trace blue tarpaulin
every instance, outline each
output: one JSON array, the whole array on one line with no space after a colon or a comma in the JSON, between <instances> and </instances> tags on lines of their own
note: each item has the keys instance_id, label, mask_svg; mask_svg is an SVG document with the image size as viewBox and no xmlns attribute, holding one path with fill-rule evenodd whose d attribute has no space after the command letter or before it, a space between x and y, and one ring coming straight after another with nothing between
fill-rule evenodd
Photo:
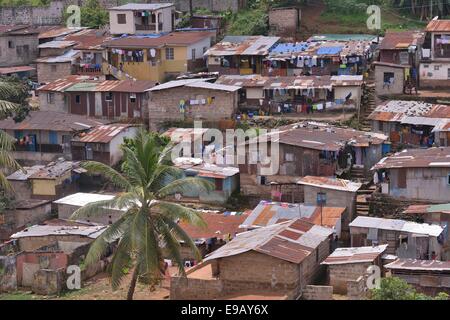
<instances>
[{"instance_id":1,"label":"blue tarpaulin","mask_svg":"<svg viewBox=\"0 0 450 320\"><path fill-rule=\"evenodd\" d=\"M339 53L342 51L343 47L339 47L341 46L337 47L322 47L318 49L317 54L320 55L334 55Z\"/></svg>"},{"instance_id":2,"label":"blue tarpaulin","mask_svg":"<svg viewBox=\"0 0 450 320\"><path fill-rule=\"evenodd\" d=\"M281 43L275 46L271 51L271 52L276 53L281 53L300 52L304 51L309 48L309 44L305 42L300 42L302 43Z\"/></svg>"}]
</instances>

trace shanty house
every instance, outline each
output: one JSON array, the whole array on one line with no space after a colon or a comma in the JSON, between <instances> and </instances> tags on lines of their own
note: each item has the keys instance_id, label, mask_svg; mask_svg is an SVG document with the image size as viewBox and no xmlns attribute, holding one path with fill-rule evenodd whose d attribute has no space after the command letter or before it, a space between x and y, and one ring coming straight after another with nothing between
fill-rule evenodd
<instances>
[{"instance_id":1,"label":"shanty house","mask_svg":"<svg viewBox=\"0 0 450 320\"><path fill-rule=\"evenodd\" d=\"M99 125L103 125L104 121L88 118L84 116L76 115L53 111L30 111L29 115L22 121L17 123L11 118L0 120L0 129L5 131L7 134L16 139L15 148L12 152L15 159L27 165L32 164L52 161L63 156L70 160L71 154L71 149L70 142L73 136L77 133L82 132Z\"/></svg>"},{"instance_id":2,"label":"shanty house","mask_svg":"<svg viewBox=\"0 0 450 320\"><path fill-rule=\"evenodd\" d=\"M422 59L420 65L420 88L444 88L448 89L450 85L450 40L449 36L450 30L450 20L440 20L436 18L430 21L425 30L426 31L426 35L422 51Z\"/></svg>"},{"instance_id":3,"label":"shanty house","mask_svg":"<svg viewBox=\"0 0 450 320\"><path fill-rule=\"evenodd\" d=\"M151 95L149 106L150 128L155 128L161 123L165 121L196 120L216 121L229 119L233 119L238 109L238 91L240 87L236 86L216 84L208 82L204 79L188 79L186 80L177 80L158 85L150 89Z\"/></svg>"},{"instance_id":4,"label":"shanty house","mask_svg":"<svg viewBox=\"0 0 450 320\"><path fill-rule=\"evenodd\" d=\"M312 176L306 176L298 179L298 184L303 186L304 200L305 203L311 205L316 205L320 194L325 194L326 200L325 206L335 206L345 208L347 213L342 222L342 228L345 233L344 238L349 238L348 235L349 231L348 226L355 216L356 214L356 208L357 192L361 187L363 183L360 183L342 179L322 177Z\"/></svg>"},{"instance_id":5,"label":"shanty house","mask_svg":"<svg viewBox=\"0 0 450 320\"><path fill-rule=\"evenodd\" d=\"M204 179L210 182L214 185L214 190L208 191L202 191L194 188L189 192L185 192L179 196L190 198L197 198L202 202L208 202L225 204L234 191L235 193L239 188L239 168L205 163L202 159L181 157L173 160L174 166L183 170L185 176L189 177L193 176Z\"/></svg>"},{"instance_id":6,"label":"shanty house","mask_svg":"<svg viewBox=\"0 0 450 320\"><path fill-rule=\"evenodd\" d=\"M292 113L307 115L308 114L338 111L342 111L342 109L359 109L361 100L363 80L363 76L289 76L271 77L256 75L238 76L240 75L226 75L221 77L215 82L218 84L239 86L239 107L241 111L247 111L255 113L262 112L269 114Z\"/></svg>"},{"instance_id":7,"label":"shanty house","mask_svg":"<svg viewBox=\"0 0 450 320\"><path fill-rule=\"evenodd\" d=\"M429 147L435 144L441 146L445 146L448 142L447 138L448 132L446 128L450 120L450 106L446 105L434 104L418 101L391 100L382 103L375 108L368 118L371 122L373 132L381 132L388 136L393 144L398 145L398 144Z\"/></svg>"},{"instance_id":8,"label":"shanty house","mask_svg":"<svg viewBox=\"0 0 450 320\"><path fill-rule=\"evenodd\" d=\"M322 264L328 266L328 277L329 285L333 287L333 293L346 294L348 282L356 280L362 276L364 277L369 274L367 270L369 266L377 266L382 270L382 256L388 247L387 243L386 245L362 247L338 248L325 259Z\"/></svg>"},{"instance_id":9,"label":"shanty house","mask_svg":"<svg viewBox=\"0 0 450 320\"><path fill-rule=\"evenodd\" d=\"M402 279L419 291L428 295L434 296L442 292L450 293L450 261L427 260L405 259L399 259L384 266L387 269L393 274L391 275Z\"/></svg>"},{"instance_id":10,"label":"shanty house","mask_svg":"<svg viewBox=\"0 0 450 320\"><path fill-rule=\"evenodd\" d=\"M126 138L131 139L135 137L138 131L138 128L131 125L116 123L114 124L97 126L90 131L81 133L72 139L71 146L72 159L80 161L89 160L100 162L112 166L116 165L122 158L122 153L121 146Z\"/></svg>"},{"instance_id":11,"label":"shanty house","mask_svg":"<svg viewBox=\"0 0 450 320\"><path fill-rule=\"evenodd\" d=\"M443 228L445 233L448 233L448 230L450 222L450 204L439 204L435 205L431 204L419 205L411 205L402 212L418 221L426 223L439 225ZM442 249L442 260L450 260L450 244L447 240Z\"/></svg>"},{"instance_id":12,"label":"shanty house","mask_svg":"<svg viewBox=\"0 0 450 320\"><path fill-rule=\"evenodd\" d=\"M215 45L203 54L207 57L208 72L219 72L220 74L235 75L262 74L263 70L263 60L273 47L277 44L280 39L279 37L253 36L226 36L221 42Z\"/></svg>"},{"instance_id":13,"label":"shanty house","mask_svg":"<svg viewBox=\"0 0 450 320\"><path fill-rule=\"evenodd\" d=\"M58 214L58 219L70 219L73 213L80 208L85 206L89 204L101 201L106 201L114 199L115 195L106 194L88 193L78 192L80 193L71 194L65 197L64 197L52 202L56 206L56 210ZM84 220L88 222L96 223L104 225L109 225L117 221L122 215L124 211L117 208L110 208L105 207L105 209L103 213L76 219L79 220Z\"/></svg>"},{"instance_id":14,"label":"shanty house","mask_svg":"<svg viewBox=\"0 0 450 320\"><path fill-rule=\"evenodd\" d=\"M1 50L0 59L0 67L24 66L33 62L38 56L38 52L37 47L39 43L38 40L38 31L23 25L18 25L14 26L8 25L0 25L0 46Z\"/></svg>"},{"instance_id":15,"label":"shanty house","mask_svg":"<svg viewBox=\"0 0 450 320\"><path fill-rule=\"evenodd\" d=\"M210 31L181 31L154 35L132 36L125 36L107 41L102 45L106 50L106 55L103 67L103 72L108 75L111 75L120 80L130 79L145 80L160 82L166 81L186 72L195 72L205 68L205 62L202 55L210 48L214 33Z\"/></svg>"},{"instance_id":16,"label":"shanty house","mask_svg":"<svg viewBox=\"0 0 450 320\"><path fill-rule=\"evenodd\" d=\"M330 254L330 240L333 230L300 220L293 220L260 228L255 230L238 234L234 239L205 258L204 262L188 271L187 278L172 277L170 299L199 299L206 300L223 298L229 295L269 292L296 300L307 285L313 282L320 271L320 263Z\"/></svg>"},{"instance_id":17,"label":"shanty house","mask_svg":"<svg viewBox=\"0 0 450 320\"><path fill-rule=\"evenodd\" d=\"M382 182L387 184L388 190L384 191L391 196L409 199L427 200L432 202L443 203L447 202L450 197L450 147L441 148L417 149L410 149L395 153L391 156L384 158L372 168L378 172L383 173L387 178Z\"/></svg>"},{"instance_id":18,"label":"shanty house","mask_svg":"<svg viewBox=\"0 0 450 320\"><path fill-rule=\"evenodd\" d=\"M339 176L345 173L352 173L357 167L359 176L361 170L367 176L371 167L382 158L382 145L386 140L386 136L356 130L339 128L324 124L309 122L304 122L278 128L278 134L271 132L264 136L260 136L259 139L267 137L269 151L272 137L277 140L279 153L278 160L268 158L267 160L274 164L278 170L270 175L264 175L264 168L268 168L270 164L261 165L263 155L259 161L256 154L247 152L245 164L240 165L241 192L247 195L265 196L270 197L272 189L276 189L277 184L289 184L297 186L298 178L310 175L315 176ZM293 197L290 190L277 190L286 197L284 201L290 201ZM250 141L249 144L256 143L256 139ZM294 192L299 193L298 189Z\"/></svg>"},{"instance_id":19,"label":"shanty house","mask_svg":"<svg viewBox=\"0 0 450 320\"><path fill-rule=\"evenodd\" d=\"M417 223L398 219L388 219L372 217L359 216L350 223L351 245L353 247L388 244L388 248L386 249L386 253L395 255L400 258L425 259L440 258L442 246L446 242L444 230L441 226L435 225Z\"/></svg>"},{"instance_id":20,"label":"shanty house","mask_svg":"<svg viewBox=\"0 0 450 320\"><path fill-rule=\"evenodd\" d=\"M123 5L109 8L110 33L114 35L127 34L155 34L173 31L175 26L175 6L171 3L128 3Z\"/></svg>"},{"instance_id":21,"label":"shanty house","mask_svg":"<svg viewBox=\"0 0 450 320\"><path fill-rule=\"evenodd\" d=\"M36 199L55 200L72 193L78 189L77 181L82 173L87 171L79 167L79 163L60 159L45 165L37 165L30 167L24 167L24 170L19 170L8 176L7 178L15 192L15 200L21 200Z\"/></svg>"},{"instance_id":22,"label":"shanty house","mask_svg":"<svg viewBox=\"0 0 450 320\"><path fill-rule=\"evenodd\" d=\"M65 51L58 55L42 56L35 60L37 67L38 83L45 84L70 75L74 74L75 68L74 70L75 61L80 57L80 52L71 48L77 43L70 41L55 41L54 46L63 46L70 45ZM51 45L46 43L39 46L49 46ZM53 45L53 42L50 43Z\"/></svg>"},{"instance_id":23,"label":"shanty house","mask_svg":"<svg viewBox=\"0 0 450 320\"><path fill-rule=\"evenodd\" d=\"M262 200L251 212L240 227L250 230L267 226L289 220L301 219L312 223L316 225L323 226L334 230L334 234L341 238L341 233L342 223L346 215L346 207L334 207L326 206L320 207L312 204L296 203L287 203L268 201Z\"/></svg>"}]
</instances>

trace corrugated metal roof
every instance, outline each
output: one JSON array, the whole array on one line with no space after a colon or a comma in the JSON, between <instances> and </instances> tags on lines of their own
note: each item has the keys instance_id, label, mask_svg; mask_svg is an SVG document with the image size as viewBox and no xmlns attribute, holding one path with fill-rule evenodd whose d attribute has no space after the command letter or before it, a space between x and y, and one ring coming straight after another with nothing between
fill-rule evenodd
<instances>
[{"instance_id":1,"label":"corrugated metal roof","mask_svg":"<svg viewBox=\"0 0 450 320\"><path fill-rule=\"evenodd\" d=\"M412 205L403 211L403 213L408 214L416 214L437 213L441 213L450 214L450 203L446 203L448 204L440 204L434 205L430 204L426 205Z\"/></svg>"},{"instance_id":2,"label":"corrugated metal roof","mask_svg":"<svg viewBox=\"0 0 450 320\"><path fill-rule=\"evenodd\" d=\"M333 230L325 227L317 226L305 221L299 219L260 228L252 231L240 233L233 240L206 257L205 261L232 256L247 252L253 250L283 260L298 264L314 250L321 243L333 234ZM288 238L285 231L289 231Z\"/></svg>"},{"instance_id":3,"label":"corrugated metal roof","mask_svg":"<svg viewBox=\"0 0 450 320\"><path fill-rule=\"evenodd\" d=\"M37 46L40 49L59 49L71 47L75 46L78 43L74 41L55 40L53 41L46 42Z\"/></svg>"},{"instance_id":4,"label":"corrugated metal roof","mask_svg":"<svg viewBox=\"0 0 450 320\"><path fill-rule=\"evenodd\" d=\"M149 91L156 91L161 90L174 88L184 86L191 83L201 82L205 81L214 80L211 78L206 78L204 79L191 79L175 80L160 84L148 90Z\"/></svg>"},{"instance_id":5,"label":"corrugated metal roof","mask_svg":"<svg viewBox=\"0 0 450 320\"><path fill-rule=\"evenodd\" d=\"M219 84L201 81L200 82L196 82L190 83L185 85L186 87L206 89L223 91L232 92L239 90L242 87L236 86Z\"/></svg>"},{"instance_id":6,"label":"corrugated metal roof","mask_svg":"<svg viewBox=\"0 0 450 320\"><path fill-rule=\"evenodd\" d=\"M61 63L74 62L76 58L80 56L81 54L79 51L71 49L62 55L58 56L52 56L39 58L35 60L35 62L40 63Z\"/></svg>"},{"instance_id":7,"label":"corrugated metal roof","mask_svg":"<svg viewBox=\"0 0 450 320\"><path fill-rule=\"evenodd\" d=\"M67 172L73 170L85 170L80 168L79 167L79 162L70 161L62 160L51 162L45 165L37 165L30 167L26 167L22 170L18 170L12 174L7 177L8 180L20 181L24 181L30 179L54 179L59 177L63 175Z\"/></svg>"},{"instance_id":8,"label":"corrugated metal roof","mask_svg":"<svg viewBox=\"0 0 450 320\"><path fill-rule=\"evenodd\" d=\"M361 34L318 34L310 37L307 41L308 42L325 41L372 41L377 40L377 36L375 35Z\"/></svg>"},{"instance_id":9,"label":"corrugated metal roof","mask_svg":"<svg viewBox=\"0 0 450 320\"><path fill-rule=\"evenodd\" d=\"M217 56L240 55L259 55L264 56L268 54L270 50L280 39L279 37L253 36L226 36L222 41L209 49L204 55L207 56Z\"/></svg>"},{"instance_id":10,"label":"corrugated metal roof","mask_svg":"<svg viewBox=\"0 0 450 320\"><path fill-rule=\"evenodd\" d=\"M409 46L416 46L422 44L424 40L425 36L425 32L416 30L408 30L406 31L388 31L385 35L382 41L381 41L379 49L382 50L399 50L397 49L407 50Z\"/></svg>"},{"instance_id":11,"label":"corrugated metal roof","mask_svg":"<svg viewBox=\"0 0 450 320\"><path fill-rule=\"evenodd\" d=\"M115 10L113 11L120 10L126 11L129 10L140 10L144 11L147 10L151 11L174 6L174 4L172 3L128 3L123 5L110 8L107 10Z\"/></svg>"},{"instance_id":12,"label":"corrugated metal roof","mask_svg":"<svg viewBox=\"0 0 450 320\"><path fill-rule=\"evenodd\" d=\"M425 31L430 32L450 32L450 20L433 20L431 21L430 21L425 30Z\"/></svg>"},{"instance_id":13,"label":"corrugated metal roof","mask_svg":"<svg viewBox=\"0 0 450 320\"><path fill-rule=\"evenodd\" d=\"M347 180L334 178L325 177L311 176L306 176L299 179L298 184L318 187L328 189L338 190L342 191L355 192L361 188L362 184L363 183L359 183Z\"/></svg>"},{"instance_id":14,"label":"corrugated metal roof","mask_svg":"<svg viewBox=\"0 0 450 320\"><path fill-rule=\"evenodd\" d=\"M433 225L424 223L422 224L403 220L395 219L386 219L382 218L370 217L359 216L349 224L350 227L371 228L376 229L389 230L409 233L418 234L422 234L436 237L440 235L443 231L442 227L438 225Z\"/></svg>"},{"instance_id":15,"label":"corrugated metal roof","mask_svg":"<svg viewBox=\"0 0 450 320\"><path fill-rule=\"evenodd\" d=\"M423 271L443 271L450 272L450 261L427 260L407 259L396 259L398 260L383 266L388 269L399 270L409 270L414 271L412 270Z\"/></svg>"},{"instance_id":16,"label":"corrugated metal roof","mask_svg":"<svg viewBox=\"0 0 450 320\"><path fill-rule=\"evenodd\" d=\"M111 40L111 36L107 32L96 29L87 29L76 33L68 35L63 40L70 41L74 41L77 43L74 49L81 50L102 50L102 44L107 41Z\"/></svg>"},{"instance_id":17,"label":"corrugated metal roof","mask_svg":"<svg viewBox=\"0 0 450 320\"><path fill-rule=\"evenodd\" d=\"M38 39L56 38L64 36L65 36L85 30L87 28L81 27L75 27L55 26L44 26L40 27L37 27L39 34Z\"/></svg>"},{"instance_id":18,"label":"corrugated metal roof","mask_svg":"<svg viewBox=\"0 0 450 320\"><path fill-rule=\"evenodd\" d=\"M102 125L108 122L107 120L89 118L85 116L53 111L30 111L27 117L21 122L16 122L11 118L0 120L0 129L5 130L46 130L64 132L70 132L86 130L99 125Z\"/></svg>"},{"instance_id":19,"label":"corrugated metal roof","mask_svg":"<svg viewBox=\"0 0 450 320\"><path fill-rule=\"evenodd\" d=\"M58 199L52 203L59 204L69 205L73 206L82 207L88 204L93 203L100 201L111 200L116 197L114 196L116 195L111 195L91 193L84 193L80 192Z\"/></svg>"},{"instance_id":20,"label":"corrugated metal roof","mask_svg":"<svg viewBox=\"0 0 450 320\"><path fill-rule=\"evenodd\" d=\"M335 228L338 222L346 209L345 207L322 207L322 214L319 207L312 205L308 205L301 203L294 204L268 201L263 200L253 209L251 213L241 226L244 228L251 228L262 227L278 223L282 221L297 219L303 219L307 221L318 225L322 222L323 225L329 228Z\"/></svg>"},{"instance_id":21,"label":"corrugated metal roof","mask_svg":"<svg viewBox=\"0 0 450 320\"><path fill-rule=\"evenodd\" d=\"M383 169L408 168L429 168L433 167L450 168L450 147L433 147L435 148L421 149L410 149L395 153L394 155L384 158L373 166L372 170Z\"/></svg>"},{"instance_id":22,"label":"corrugated metal roof","mask_svg":"<svg viewBox=\"0 0 450 320\"><path fill-rule=\"evenodd\" d=\"M369 116L368 119L373 120L391 122L398 122L408 124L419 124L432 126L437 125L440 119L445 118L450 118L450 106L437 104L432 104L420 101L390 100L379 105L375 109Z\"/></svg>"},{"instance_id":23,"label":"corrugated metal roof","mask_svg":"<svg viewBox=\"0 0 450 320\"><path fill-rule=\"evenodd\" d=\"M72 75L65 78L59 79L42 86L37 89L39 91L47 91L62 92L67 88L71 87L73 85L83 81L93 81L95 77L91 76L86 76Z\"/></svg>"},{"instance_id":24,"label":"corrugated metal roof","mask_svg":"<svg viewBox=\"0 0 450 320\"><path fill-rule=\"evenodd\" d=\"M80 134L77 138L73 139L75 141L90 143L108 143L115 137L119 134L132 126L133 125L127 124L121 124L113 123L115 124L97 126L88 132Z\"/></svg>"},{"instance_id":25,"label":"corrugated metal roof","mask_svg":"<svg viewBox=\"0 0 450 320\"><path fill-rule=\"evenodd\" d=\"M338 248L321 263L325 265L333 265L355 263L372 262L385 252L388 246L386 243L385 245L365 247Z\"/></svg>"},{"instance_id":26,"label":"corrugated metal roof","mask_svg":"<svg viewBox=\"0 0 450 320\"><path fill-rule=\"evenodd\" d=\"M102 233L106 230L107 226L64 226L42 225L34 225L12 235L11 238L13 239L17 239L29 237L59 236L68 236L72 235L88 237L88 238L95 239Z\"/></svg>"},{"instance_id":27,"label":"corrugated metal roof","mask_svg":"<svg viewBox=\"0 0 450 320\"><path fill-rule=\"evenodd\" d=\"M184 170L188 170L192 172L196 172L198 176L203 177L208 177L212 178L223 179L239 174L239 168L227 166L221 166L213 164L205 163L202 159L194 158L181 157L173 160L174 166L178 167Z\"/></svg>"},{"instance_id":28,"label":"corrugated metal roof","mask_svg":"<svg viewBox=\"0 0 450 320\"><path fill-rule=\"evenodd\" d=\"M7 74L23 72L31 71L36 70L36 68L29 66L17 66L15 67L0 67L0 74Z\"/></svg>"}]
</instances>

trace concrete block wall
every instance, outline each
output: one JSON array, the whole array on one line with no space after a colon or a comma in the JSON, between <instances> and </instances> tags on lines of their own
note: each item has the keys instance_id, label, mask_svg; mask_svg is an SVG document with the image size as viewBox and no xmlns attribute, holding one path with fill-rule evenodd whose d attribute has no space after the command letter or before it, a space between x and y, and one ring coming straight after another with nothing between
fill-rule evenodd
<instances>
[{"instance_id":1,"label":"concrete block wall","mask_svg":"<svg viewBox=\"0 0 450 320\"><path fill-rule=\"evenodd\" d=\"M223 285L222 281L217 279L209 280L187 278L177 277L172 277L170 285L170 300L206 300L217 299L221 297L223 293Z\"/></svg>"},{"instance_id":2,"label":"concrete block wall","mask_svg":"<svg viewBox=\"0 0 450 320\"><path fill-rule=\"evenodd\" d=\"M351 264L329 265L329 283L334 289L334 293L347 294L347 281L354 281L365 275L367 269L372 263L355 263Z\"/></svg>"},{"instance_id":3,"label":"concrete block wall","mask_svg":"<svg viewBox=\"0 0 450 320\"><path fill-rule=\"evenodd\" d=\"M358 279L349 281L347 283L347 295L350 300L362 300L366 298L367 292L366 281L366 277L361 275Z\"/></svg>"},{"instance_id":4,"label":"concrete block wall","mask_svg":"<svg viewBox=\"0 0 450 320\"><path fill-rule=\"evenodd\" d=\"M309 300L332 300L333 291L333 287L329 286L323 286L307 285L302 294L302 299Z\"/></svg>"},{"instance_id":5,"label":"concrete block wall","mask_svg":"<svg viewBox=\"0 0 450 320\"><path fill-rule=\"evenodd\" d=\"M49 269L41 269L35 273L32 285L32 291L37 294L46 295L59 295L62 291L64 287L64 281L65 277L64 273L64 269L53 270Z\"/></svg>"}]
</instances>

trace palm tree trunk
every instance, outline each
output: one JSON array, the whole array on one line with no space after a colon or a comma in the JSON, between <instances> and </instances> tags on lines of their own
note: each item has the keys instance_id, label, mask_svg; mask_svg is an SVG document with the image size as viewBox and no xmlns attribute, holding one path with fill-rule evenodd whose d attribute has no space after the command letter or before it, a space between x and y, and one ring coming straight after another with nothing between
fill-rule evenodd
<instances>
[{"instance_id":1,"label":"palm tree trunk","mask_svg":"<svg viewBox=\"0 0 450 320\"><path fill-rule=\"evenodd\" d=\"M133 296L134 294L137 281L138 275L138 269L136 266L133 272L132 278L128 292L127 296L127 300L133 300Z\"/></svg>"}]
</instances>

